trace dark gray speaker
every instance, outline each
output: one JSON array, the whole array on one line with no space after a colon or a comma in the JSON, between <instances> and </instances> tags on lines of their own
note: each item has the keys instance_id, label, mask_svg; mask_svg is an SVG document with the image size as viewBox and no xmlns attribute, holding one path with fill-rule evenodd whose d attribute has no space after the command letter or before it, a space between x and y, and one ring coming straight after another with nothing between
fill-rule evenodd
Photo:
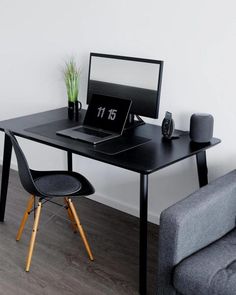
<instances>
[{"instance_id":1,"label":"dark gray speaker","mask_svg":"<svg viewBox=\"0 0 236 295\"><path fill-rule=\"evenodd\" d=\"M190 137L193 142L200 143L204 143L208 142L212 139L213 135L213 128L214 120L212 115L203 113L196 113L191 116L190 123Z\"/></svg>"}]
</instances>

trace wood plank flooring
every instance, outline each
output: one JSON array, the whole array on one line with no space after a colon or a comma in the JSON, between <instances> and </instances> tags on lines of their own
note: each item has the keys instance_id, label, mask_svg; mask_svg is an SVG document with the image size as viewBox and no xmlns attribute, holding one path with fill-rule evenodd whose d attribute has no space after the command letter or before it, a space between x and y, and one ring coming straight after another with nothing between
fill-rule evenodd
<instances>
[{"instance_id":1,"label":"wood plank flooring","mask_svg":"<svg viewBox=\"0 0 236 295\"><path fill-rule=\"evenodd\" d=\"M61 217L56 217L45 223L52 213L47 210L58 211L60 207L50 204L43 207L42 214L30 271L28 274L24 271L26 256L31 232L33 215L30 217L20 242L15 241L16 233L25 208L28 196L20 184L17 172L11 170L5 222L0 224L0 295L84 295L133 295L138 294L138 275L139 219L85 198L78 199L75 203L96 261L90 262L79 235L73 233L71 225L67 218L66 210L59 212ZM158 226L149 223L148 248L148 294L156 294L157 270Z\"/></svg>"}]
</instances>

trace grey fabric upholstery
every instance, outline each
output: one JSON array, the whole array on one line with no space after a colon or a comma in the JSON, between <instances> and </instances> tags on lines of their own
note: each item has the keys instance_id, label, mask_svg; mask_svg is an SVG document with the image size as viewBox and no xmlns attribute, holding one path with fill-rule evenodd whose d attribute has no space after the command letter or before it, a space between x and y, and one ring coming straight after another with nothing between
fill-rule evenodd
<instances>
[{"instance_id":1,"label":"grey fabric upholstery","mask_svg":"<svg viewBox=\"0 0 236 295\"><path fill-rule=\"evenodd\" d=\"M235 227L236 205L236 169L192 194L188 197L172 206L162 212L160 220L159 260L158 265L158 295L176 295L177 293L173 285L173 275L174 267L184 259L189 256L225 235Z\"/></svg>"},{"instance_id":2,"label":"grey fabric upholstery","mask_svg":"<svg viewBox=\"0 0 236 295\"><path fill-rule=\"evenodd\" d=\"M175 288L182 294L187 295L231 295L236 294L236 229L235 229L220 239L181 262L176 268L174 272L174 278L173 280Z\"/></svg>"}]
</instances>

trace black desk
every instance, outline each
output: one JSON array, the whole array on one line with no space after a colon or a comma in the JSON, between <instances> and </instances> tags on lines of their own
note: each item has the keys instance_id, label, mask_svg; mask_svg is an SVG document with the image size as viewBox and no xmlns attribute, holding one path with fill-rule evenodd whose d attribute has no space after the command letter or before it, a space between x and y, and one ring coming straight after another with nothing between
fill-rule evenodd
<instances>
[{"instance_id":1,"label":"black desk","mask_svg":"<svg viewBox=\"0 0 236 295\"><path fill-rule=\"evenodd\" d=\"M208 181L207 173L206 154L205 150L212 147L220 142L220 139L213 138L211 142L207 144L197 145L191 143L189 138L188 133L179 131L180 138L172 141L163 141L160 126L146 124L138 127L130 132L130 136L134 135L151 138L152 140L143 145L115 155L107 155L96 151L96 148L91 145L60 136L56 135L56 131L64 128L68 128L79 124L67 120L67 107L17 118L0 122L0 130L10 129L17 135L24 138L45 144L59 149L67 151L68 161L68 169L72 171L72 155L73 153L112 165L136 172L140 174L140 257L139 266L140 264L139 277L140 294L146 294L147 248L147 222L148 180L148 175L154 172L186 158L196 155L199 182L200 186L204 186ZM0 212L0 221L4 221L5 210L10 166L12 147L9 138L5 135L2 177L1 189ZM41 125L39 133L34 133L24 130ZM80 120L81 122L85 113L82 110Z\"/></svg>"}]
</instances>

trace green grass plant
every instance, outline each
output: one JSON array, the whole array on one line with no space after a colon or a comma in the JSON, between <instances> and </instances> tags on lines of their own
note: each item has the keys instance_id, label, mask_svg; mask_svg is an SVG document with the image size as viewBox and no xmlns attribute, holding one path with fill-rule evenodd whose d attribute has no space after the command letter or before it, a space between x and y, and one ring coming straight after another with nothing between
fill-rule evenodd
<instances>
[{"instance_id":1,"label":"green grass plant","mask_svg":"<svg viewBox=\"0 0 236 295\"><path fill-rule=\"evenodd\" d=\"M79 90L80 71L76 63L74 58L69 58L71 59L67 62L65 62L65 66L63 70L64 80L66 85L68 100L71 102L75 102L78 100Z\"/></svg>"}]
</instances>

